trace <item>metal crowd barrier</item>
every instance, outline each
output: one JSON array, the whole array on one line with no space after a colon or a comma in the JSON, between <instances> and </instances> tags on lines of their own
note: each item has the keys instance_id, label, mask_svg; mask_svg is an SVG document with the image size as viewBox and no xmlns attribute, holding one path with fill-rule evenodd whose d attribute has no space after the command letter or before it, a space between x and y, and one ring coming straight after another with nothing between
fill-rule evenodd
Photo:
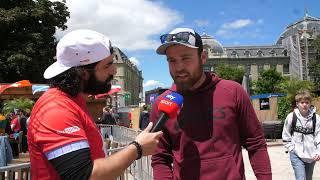
<instances>
[{"instance_id":1,"label":"metal crowd barrier","mask_svg":"<svg viewBox=\"0 0 320 180\"><path fill-rule=\"evenodd\" d=\"M136 138L136 136L142 131L140 130L136 130L129 128L121 126L112 125L108 125L98 124L98 128L99 128L102 135L107 143L108 144L109 142L107 153L108 151L108 155L110 155L121 150L132 141ZM151 156L145 156L131 164L125 171L124 174L117 178L119 180L152 180L153 178L152 174L153 176L151 165Z\"/></svg>"},{"instance_id":2,"label":"metal crowd barrier","mask_svg":"<svg viewBox=\"0 0 320 180\"><path fill-rule=\"evenodd\" d=\"M0 167L0 180L6 180L4 179L13 180L17 179L20 180L25 180L23 179L29 180L30 178L30 163L22 163L20 164L10 165L2 167Z\"/></svg>"},{"instance_id":3,"label":"metal crowd barrier","mask_svg":"<svg viewBox=\"0 0 320 180\"><path fill-rule=\"evenodd\" d=\"M135 137L142 131L119 126L108 125L104 125L98 124L98 127L105 142L107 142L107 149L106 151L109 156L121 150L128 144L135 139ZM140 159L135 161L124 171L122 175L117 178L117 180L152 180L153 178L152 174L151 161L151 156L145 156ZM19 164L11 165L0 167L0 180L13 180L17 179L22 180L30 180L30 163L23 163Z\"/></svg>"}]
</instances>

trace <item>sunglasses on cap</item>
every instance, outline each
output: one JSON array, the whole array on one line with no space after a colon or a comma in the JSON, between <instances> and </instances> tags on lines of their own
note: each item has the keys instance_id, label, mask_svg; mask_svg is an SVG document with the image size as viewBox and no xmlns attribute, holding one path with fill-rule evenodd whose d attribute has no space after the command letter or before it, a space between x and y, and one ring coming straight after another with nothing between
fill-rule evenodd
<instances>
[{"instance_id":1,"label":"sunglasses on cap","mask_svg":"<svg viewBox=\"0 0 320 180\"><path fill-rule=\"evenodd\" d=\"M170 42L178 42L190 44L190 45L195 46L195 39L193 40L190 39L190 35L191 35L195 38L196 38L194 34L190 32L178 32L180 33L172 34L165 34L160 36L160 39L162 44Z\"/></svg>"}]
</instances>

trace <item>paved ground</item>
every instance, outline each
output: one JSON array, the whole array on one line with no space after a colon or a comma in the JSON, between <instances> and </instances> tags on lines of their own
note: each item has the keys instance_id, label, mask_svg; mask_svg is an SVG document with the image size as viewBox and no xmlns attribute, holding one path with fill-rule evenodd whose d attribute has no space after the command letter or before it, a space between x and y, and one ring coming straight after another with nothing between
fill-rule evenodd
<instances>
[{"instance_id":1,"label":"paved ground","mask_svg":"<svg viewBox=\"0 0 320 180\"><path fill-rule=\"evenodd\" d=\"M273 176L273 180L294 180L294 173L290 163L289 156L289 155L284 152L284 147L280 145L278 146L268 146L268 151L271 163L272 170ZM253 172L250 164L248 158L246 150L244 150L243 153L246 172L246 179L249 180L254 180L256 179ZM320 180L320 162L317 162L314 169L313 180Z\"/></svg>"},{"instance_id":2,"label":"paved ground","mask_svg":"<svg viewBox=\"0 0 320 180\"><path fill-rule=\"evenodd\" d=\"M275 141L277 142L268 142L268 152L270 157L272 169L273 176L273 180L295 180L294 175L290 162L288 155L289 157L289 155L284 152L284 147L282 146L280 141ZM249 180L256 180L250 164L248 158L246 150L243 150L244 161L245 165L246 173L246 179ZM29 161L28 154L21 153L19 157L19 159L15 159L12 163L13 164L17 163L28 162ZM315 166L314 171L313 180L320 180L320 162L318 162ZM146 158L143 163L147 166L150 164L150 159ZM133 179L130 175L126 174L125 179ZM137 165L136 167L140 166L142 164L134 164ZM150 171L150 167L145 170ZM153 174L150 172L146 174Z\"/></svg>"}]
</instances>

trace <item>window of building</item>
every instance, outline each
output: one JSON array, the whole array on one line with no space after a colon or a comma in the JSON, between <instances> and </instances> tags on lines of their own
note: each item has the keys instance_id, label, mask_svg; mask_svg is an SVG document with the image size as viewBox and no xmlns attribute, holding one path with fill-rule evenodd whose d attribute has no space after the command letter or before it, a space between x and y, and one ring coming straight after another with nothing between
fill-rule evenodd
<instances>
[{"instance_id":1,"label":"window of building","mask_svg":"<svg viewBox=\"0 0 320 180\"><path fill-rule=\"evenodd\" d=\"M283 73L285 74L289 74L290 73L289 70L289 64L283 64Z\"/></svg>"},{"instance_id":2,"label":"window of building","mask_svg":"<svg viewBox=\"0 0 320 180\"><path fill-rule=\"evenodd\" d=\"M260 74L264 69L264 65L259 64L258 67L258 73Z\"/></svg>"},{"instance_id":3,"label":"window of building","mask_svg":"<svg viewBox=\"0 0 320 180\"><path fill-rule=\"evenodd\" d=\"M257 56L261 57L262 55L263 57L263 52L260 50L257 51Z\"/></svg>"},{"instance_id":4,"label":"window of building","mask_svg":"<svg viewBox=\"0 0 320 180\"><path fill-rule=\"evenodd\" d=\"M283 55L286 56L288 55L287 52L286 48L284 51L283 49Z\"/></svg>"},{"instance_id":5,"label":"window of building","mask_svg":"<svg viewBox=\"0 0 320 180\"><path fill-rule=\"evenodd\" d=\"M249 50L246 50L244 53L245 56L248 57L250 56L250 54Z\"/></svg>"},{"instance_id":6,"label":"window of building","mask_svg":"<svg viewBox=\"0 0 320 180\"><path fill-rule=\"evenodd\" d=\"M237 53L234 49L234 51L232 51L231 55L233 58L237 57Z\"/></svg>"},{"instance_id":7,"label":"window of building","mask_svg":"<svg viewBox=\"0 0 320 180\"><path fill-rule=\"evenodd\" d=\"M271 56L275 56L275 50L273 49L269 52Z\"/></svg>"}]
</instances>

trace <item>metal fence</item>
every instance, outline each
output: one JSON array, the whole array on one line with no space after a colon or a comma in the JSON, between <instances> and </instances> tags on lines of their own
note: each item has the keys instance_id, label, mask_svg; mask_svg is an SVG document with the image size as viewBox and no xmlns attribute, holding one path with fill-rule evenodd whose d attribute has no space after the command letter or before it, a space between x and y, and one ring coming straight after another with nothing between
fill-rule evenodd
<instances>
[{"instance_id":1,"label":"metal fence","mask_svg":"<svg viewBox=\"0 0 320 180\"><path fill-rule=\"evenodd\" d=\"M2 167L0 167L0 180L6 180L4 179L13 180L17 179L19 180L30 179L30 163L20 163L22 164L10 165Z\"/></svg>"},{"instance_id":2,"label":"metal fence","mask_svg":"<svg viewBox=\"0 0 320 180\"><path fill-rule=\"evenodd\" d=\"M128 144L135 139L135 137L142 131L128 128L120 126L106 125L102 125L98 124L98 127L107 145L107 149L106 151L109 156L121 150ZM153 178L152 174L151 161L151 156L145 156L140 159L133 162L123 173L123 174L118 177L117 180L152 180ZM23 163L21 164L11 165L0 167L0 180L16 180L14 179L25 180L23 179L30 180L30 163Z\"/></svg>"},{"instance_id":3,"label":"metal fence","mask_svg":"<svg viewBox=\"0 0 320 180\"><path fill-rule=\"evenodd\" d=\"M137 135L141 132L140 130L136 130L129 128L121 126L104 125L100 124L98 126L100 130L103 137L106 138L108 150L107 149L108 155L110 155L116 152L121 150L122 149L132 141L134 140ZM151 156L146 156L134 162L125 170L124 174L119 177L118 176L118 180L134 180L152 180L153 178L152 174L151 161Z\"/></svg>"}]
</instances>

